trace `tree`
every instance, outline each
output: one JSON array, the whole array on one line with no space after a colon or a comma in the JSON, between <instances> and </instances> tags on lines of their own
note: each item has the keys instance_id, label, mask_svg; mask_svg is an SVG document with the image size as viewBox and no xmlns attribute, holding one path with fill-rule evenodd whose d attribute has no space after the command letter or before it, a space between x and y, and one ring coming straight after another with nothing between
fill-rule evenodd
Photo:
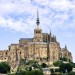
<instances>
[{"instance_id":1,"label":"tree","mask_svg":"<svg viewBox=\"0 0 75 75\"><path fill-rule=\"evenodd\" d=\"M66 56L62 57L64 58L60 57L60 60L64 61L68 61L69 60Z\"/></svg>"},{"instance_id":2,"label":"tree","mask_svg":"<svg viewBox=\"0 0 75 75\"><path fill-rule=\"evenodd\" d=\"M72 71L72 67L73 68L71 64L69 63L65 64L63 63L59 66L59 70L64 73L67 71L68 73Z\"/></svg>"},{"instance_id":3,"label":"tree","mask_svg":"<svg viewBox=\"0 0 75 75\"><path fill-rule=\"evenodd\" d=\"M57 61L53 63L54 66L58 66L64 62L61 61Z\"/></svg>"},{"instance_id":4,"label":"tree","mask_svg":"<svg viewBox=\"0 0 75 75\"><path fill-rule=\"evenodd\" d=\"M60 61L61 60L64 58L60 57Z\"/></svg>"},{"instance_id":5,"label":"tree","mask_svg":"<svg viewBox=\"0 0 75 75\"><path fill-rule=\"evenodd\" d=\"M51 73L51 75L54 74L54 70L52 69L50 69Z\"/></svg>"},{"instance_id":6,"label":"tree","mask_svg":"<svg viewBox=\"0 0 75 75\"><path fill-rule=\"evenodd\" d=\"M44 63L41 64L42 68L46 68L48 66Z\"/></svg>"},{"instance_id":7,"label":"tree","mask_svg":"<svg viewBox=\"0 0 75 75\"><path fill-rule=\"evenodd\" d=\"M68 73L72 71L72 65L69 63L67 63L65 67Z\"/></svg>"},{"instance_id":8,"label":"tree","mask_svg":"<svg viewBox=\"0 0 75 75\"><path fill-rule=\"evenodd\" d=\"M68 61L67 57L63 57L62 60L64 61Z\"/></svg>"},{"instance_id":9,"label":"tree","mask_svg":"<svg viewBox=\"0 0 75 75\"><path fill-rule=\"evenodd\" d=\"M65 65L64 63L63 63L59 65L59 68L60 72L66 73L64 72L66 72Z\"/></svg>"},{"instance_id":10,"label":"tree","mask_svg":"<svg viewBox=\"0 0 75 75\"><path fill-rule=\"evenodd\" d=\"M75 72L70 72L69 75L75 75Z\"/></svg>"},{"instance_id":11,"label":"tree","mask_svg":"<svg viewBox=\"0 0 75 75\"><path fill-rule=\"evenodd\" d=\"M29 71L32 71L32 67L29 67Z\"/></svg>"},{"instance_id":12,"label":"tree","mask_svg":"<svg viewBox=\"0 0 75 75\"><path fill-rule=\"evenodd\" d=\"M10 65L6 62L1 62L0 65L0 73L4 73L4 74L8 72L10 72Z\"/></svg>"},{"instance_id":13,"label":"tree","mask_svg":"<svg viewBox=\"0 0 75 75\"><path fill-rule=\"evenodd\" d=\"M42 71L40 70L35 70L34 73L34 75L44 75Z\"/></svg>"},{"instance_id":14,"label":"tree","mask_svg":"<svg viewBox=\"0 0 75 75\"><path fill-rule=\"evenodd\" d=\"M75 67L75 63L71 62L69 63L71 64L74 69Z\"/></svg>"},{"instance_id":15,"label":"tree","mask_svg":"<svg viewBox=\"0 0 75 75\"><path fill-rule=\"evenodd\" d=\"M16 75L44 75L42 71L40 70L33 70L31 71L21 71L16 73Z\"/></svg>"}]
</instances>

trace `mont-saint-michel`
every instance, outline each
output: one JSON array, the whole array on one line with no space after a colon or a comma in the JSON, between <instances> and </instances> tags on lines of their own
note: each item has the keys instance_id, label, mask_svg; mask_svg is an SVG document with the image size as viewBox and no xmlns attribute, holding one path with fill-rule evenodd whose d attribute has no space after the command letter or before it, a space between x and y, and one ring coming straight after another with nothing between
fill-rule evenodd
<instances>
[{"instance_id":1,"label":"mont-saint-michel","mask_svg":"<svg viewBox=\"0 0 75 75\"><path fill-rule=\"evenodd\" d=\"M35 26L34 32L34 36L31 38L20 38L19 43L15 44L11 44L8 48L8 50L0 50L0 62L5 62L5 61L9 63L11 67L11 71L13 71L16 67L17 66L18 66L20 59L24 59L28 61L31 60L35 60L41 63L43 62L48 64L52 66L53 64L53 62L55 62L59 60L61 60L59 59L65 57L69 60L66 61L70 61L72 62L73 60L71 52L69 52L66 45L64 46L66 47L62 48L61 49L60 44L57 40L56 36L51 33L51 30L50 33L44 33L42 32L42 28L40 26L39 14L37 10L36 28Z\"/></svg>"}]
</instances>

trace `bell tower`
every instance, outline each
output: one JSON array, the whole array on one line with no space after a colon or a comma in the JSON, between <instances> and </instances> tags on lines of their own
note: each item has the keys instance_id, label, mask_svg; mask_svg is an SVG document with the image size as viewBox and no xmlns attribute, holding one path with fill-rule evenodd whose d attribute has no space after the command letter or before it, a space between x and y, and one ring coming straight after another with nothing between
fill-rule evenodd
<instances>
[{"instance_id":1,"label":"bell tower","mask_svg":"<svg viewBox=\"0 0 75 75\"><path fill-rule=\"evenodd\" d=\"M40 23L39 18L39 14L37 9L37 15L36 24L36 28L34 30L34 42L42 42L42 30L39 26Z\"/></svg>"}]
</instances>

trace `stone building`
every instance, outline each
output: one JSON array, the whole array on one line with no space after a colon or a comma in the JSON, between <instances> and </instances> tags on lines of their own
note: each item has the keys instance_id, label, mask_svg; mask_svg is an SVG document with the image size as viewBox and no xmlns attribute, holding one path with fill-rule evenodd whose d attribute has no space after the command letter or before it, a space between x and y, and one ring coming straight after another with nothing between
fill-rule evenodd
<instances>
[{"instance_id":1,"label":"stone building","mask_svg":"<svg viewBox=\"0 0 75 75\"><path fill-rule=\"evenodd\" d=\"M8 60L8 50L0 50L0 62L4 62Z\"/></svg>"},{"instance_id":2,"label":"stone building","mask_svg":"<svg viewBox=\"0 0 75 75\"><path fill-rule=\"evenodd\" d=\"M71 52L68 51L66 47L65 48L61 48L60 45L61 44L57 41L56 36L52 35L51 31L48 35L48 33L42 33L42 30L39 25L40 25L39 16L38 11L37 13L36 28L34 30L34 34L33 38L20 38L19 43L17 44L12 44L7 48L9 49L5 51L4 49L4 51L0 51L0 61L5 60L9 62L11 66L11 69L13 69L17 66L15 65L18 65L20 59L31 60L37 60L41 62L42 61L49 62L49 64L51 64L56 61L60 60L60 56L62 55L62 57L67 56L67 58L71 60L72 62L72 57Z\"/></svg>"},{"instance_id":3,"label":"stone building","mask_svg":"<svg viewBox=\"0 0 75 75\"><path fill-rule=\"evenodd\" d=\"M65 57L69 60L67 61L73 61L71 52L69 52L66 45L65 44L65 48L61 48L61 52L62 56L61 54L62 58Z\"/></svg>"}]
</instances>

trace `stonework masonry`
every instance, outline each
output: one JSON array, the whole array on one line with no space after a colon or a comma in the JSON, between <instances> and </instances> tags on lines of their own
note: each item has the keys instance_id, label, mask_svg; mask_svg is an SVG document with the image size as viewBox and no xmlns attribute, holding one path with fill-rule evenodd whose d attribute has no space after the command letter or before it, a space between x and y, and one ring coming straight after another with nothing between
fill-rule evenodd
<instances>
[{"instance_id":1,"label":"stonework masonry","mask_svg":"<svg viewBox=\"0 0 75 75\"><path fill-rule=\"evenodd\" d=\"M67 57L68 60L72 61L72 56L71 52L68 51L66 45L65 48L61 48L60 45L60 43L56 40L56 36L52 35L51 31L48 35L48 33L42 33L42 30L39 26L40 22L39 21L39 17L37 13L36 29L35 27L34 32L34 37L32 38L20 38L19 43L17 44L11 44L8 48L8 50L0 50L0 62L6 61L9 62L9 63L11 66L12 71L16 66L18 63L20 59L30 60L34 60L41 61L49 62L49 64L51 64L56 61L60 60L60 57Z\"/></svg>"}]
</instances>

